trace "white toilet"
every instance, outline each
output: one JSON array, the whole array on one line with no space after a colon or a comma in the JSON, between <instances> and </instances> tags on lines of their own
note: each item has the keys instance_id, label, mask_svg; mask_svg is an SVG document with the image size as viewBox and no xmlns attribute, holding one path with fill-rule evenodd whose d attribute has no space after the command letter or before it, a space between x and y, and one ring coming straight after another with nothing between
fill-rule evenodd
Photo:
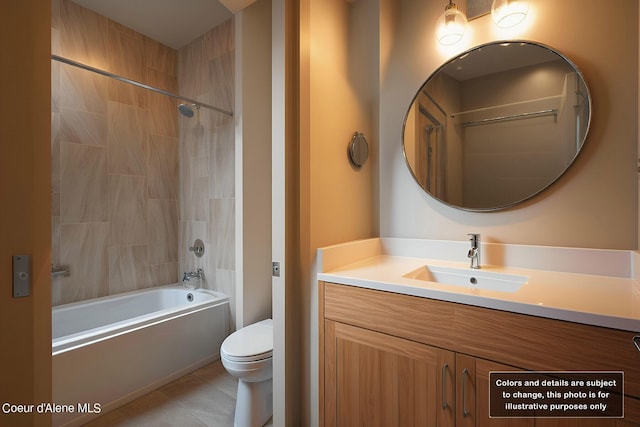
<instances>
[{"instance_id":1,"label":"white toilet","mask_svg":"<svg viewBox=\"0 0 640 427\"><path fill-rule=\"evenodd\" d=\"M234 423L234 427L261 427L271 418L273 397L272 382L273 326L273 319L268 319L249 325L229 335L222 343L220 352L222 364L231 375L239 379Z\"/></svg>"}]
</instances>

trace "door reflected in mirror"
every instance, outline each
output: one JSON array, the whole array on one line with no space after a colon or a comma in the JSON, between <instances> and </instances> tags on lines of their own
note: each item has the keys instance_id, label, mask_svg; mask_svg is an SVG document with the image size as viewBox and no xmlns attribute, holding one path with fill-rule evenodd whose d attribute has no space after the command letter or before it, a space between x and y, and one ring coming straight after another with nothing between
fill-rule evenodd
<instances>
[{"instance_id":1,"label":"door reflected in mirror","mask_svg":"<svg viewBox=\"0 0 640 427\"><path fill-rule=\"evenodd\" d=\"M591 101L589 92L581 73L573 63L553 49L533 42L514 41L491 43L474 48L447 62L431 75L417 93L406 115L403 131L403 144L405 159L415 179L426 192L447 205L471 211L489 211L509 207L535 196L555 182L572 164L585 141L591 119Z\"/></svg>"}]
</instances>

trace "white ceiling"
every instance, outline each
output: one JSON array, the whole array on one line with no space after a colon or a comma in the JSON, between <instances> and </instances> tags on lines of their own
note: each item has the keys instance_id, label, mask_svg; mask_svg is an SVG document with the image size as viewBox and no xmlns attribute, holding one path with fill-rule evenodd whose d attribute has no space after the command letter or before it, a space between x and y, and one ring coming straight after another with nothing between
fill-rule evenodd
<instances>
[{"instance_id":1,"label":"white ceiling","mask_svg":"<svg viewBox=\"0 0 640 427\"><path fill-rule=\"evenodd\" d=\"M178 49L182 47L234 15L217 0L72 0L77 4L92 10L138 32L173 48Z\"/></svg>"}]
</instances>

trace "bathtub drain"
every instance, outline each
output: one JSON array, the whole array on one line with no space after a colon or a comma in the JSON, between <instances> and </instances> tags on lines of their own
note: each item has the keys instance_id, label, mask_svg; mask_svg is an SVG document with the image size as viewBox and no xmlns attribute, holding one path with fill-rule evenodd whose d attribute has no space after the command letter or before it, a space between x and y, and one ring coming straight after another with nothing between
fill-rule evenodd
<instances>
[{"instance_id":1,"label":"bathtub drain","mask_svg":"<svg viewBox=\"0 0 640 427\"><path fill-rule=\"evenodd\" d=\"M187 300L190 302L192 302L194 298L193 294L192 293L188 293L187 296Z\"/></svg>"}]
</instances>

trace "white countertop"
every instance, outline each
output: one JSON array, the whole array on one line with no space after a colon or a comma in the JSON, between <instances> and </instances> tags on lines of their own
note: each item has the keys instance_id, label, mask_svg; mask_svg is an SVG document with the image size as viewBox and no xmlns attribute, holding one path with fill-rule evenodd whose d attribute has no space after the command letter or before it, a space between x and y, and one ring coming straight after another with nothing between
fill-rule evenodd
<instances>
[{"instance_id":1,"label":"white countertop","mask_svg":"<svg viewBox=\"0 0 640 427\"><path fill-rule=\"evenodd\" d=\"M528 281L516 292L491 291L464 286L450 285L403 277L412 271L426 265L434 265L469 269L468 261L408 256L401 256L390 252L414 254L419 251L431 256L435 253L446 255L453 253L465 253L460 259L466 258L466 252L459 251L468 247L468 242L421 241L400 239L369 239L318 249L318 280L335 283L471 305L500 310L636 332L640 332L640 282L633 277L634 265L638 254L634 252L567 248L547 248L489 244L480 247L487 252L488 259L495 259L495 254L499 253L502 259L509 259L513 262L506 267L482 263L482 271L522 275L528 276ZM547 266L555 270L544 270L544 261L527 259L537 252L552 252L548 255L551 260L566 259L566 271L560 271L562 266L552 260ZM599 260L604 260L606 265L597 266ZM413 245L417 250L407 250L408 245ZM581 272L581 264L589 274ZM537 266L531 269L527 264Z\"/></svg>"}]
</instances>

